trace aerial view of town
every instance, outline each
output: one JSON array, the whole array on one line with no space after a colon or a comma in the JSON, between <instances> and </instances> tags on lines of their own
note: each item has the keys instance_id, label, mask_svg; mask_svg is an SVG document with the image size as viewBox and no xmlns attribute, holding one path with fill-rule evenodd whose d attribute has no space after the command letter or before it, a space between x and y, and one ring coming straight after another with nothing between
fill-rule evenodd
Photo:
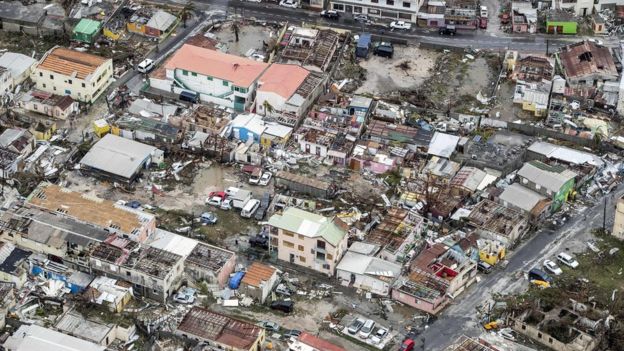
<instances>
[{"instance_id":1,"label":"aerial view of town","mask_svg":"<svg viewBox=\"0 0 624 351\"><path fill-rule=\"evenodd\" d=\"M624 0L0 0L0 351L596 351L624 351Z\"/></svg>"}]
</instances>

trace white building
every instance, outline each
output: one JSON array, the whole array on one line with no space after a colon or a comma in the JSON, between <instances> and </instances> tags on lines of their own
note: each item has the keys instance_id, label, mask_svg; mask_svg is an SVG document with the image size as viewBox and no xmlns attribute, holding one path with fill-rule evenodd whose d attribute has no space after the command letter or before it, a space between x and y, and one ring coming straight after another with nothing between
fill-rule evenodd
<instances>
[{"instance_id":1,"label":"white building","mask_svg":"<svg viewBox=\"0 0 624 351\"><path fill-rule=\"evenodd\" d=\"M92 103L101 95L112 82L113 68L112 60L98 56L61 47L55 47L44 55L31 75L31 78L36 85L36 89L59 95L69 95L75 100L87 103Z\"/></svg>"},{"instance_id":2,"label":"white building","mask_svg":"<svg viewBox=\"0 0 624 351\"><path fill-rule=\"evenodd\" d=\"M13 84L16 85L20 84L29 77L33 70L37 62L36 60L28 56L22 54L10 52L6 52L0 56L0 66L9 70L11 74Z\"/></svg>"},{"instance_id":3,"label":"white building","mask_svg":"<svg viewBox=\"0 0 624 351\"><path fill-rule=\"evenodd\" d=\"M378 253L380 247L376 245L356 242L347 251L338 265L336 271L336 275L343 285L360 289L382 296L388 296L392 285L401 272L401 266L374 256Z\"/></svg>"},{"instance_id":4,"label":"white building","mask_svg":"<svg viewBox=\"0 0 624 351\"><path fill-rule=\"evenodd\" d=\"M71 351L79 350L84 351L104 351L106 347L49 329L42 327L34 325L22 325L16 330L12 336L7 339L3 345L5 349L12 351L31 351L38 350Z\"/></svg>"},{"instance_id":5,"label":"white building","mask_svg":"<svg viewBox=\"0 0 624 351\"><path fill-rule=\"evenodd\" d=\"M265 63L213 50L190 45L183 45L164 65L164 70L156 70L150 76L150 86L157 89L179 94L183 92L197 96L202 101L211 102L240 111L244 111L250 107L254 100L258 80L269 65Z\"/></svg>"},{"instance_id":6,"label":"white building","mask_svg":"<svg viewBox=\"0 0 624 351\"><path fill-rule=\"evenodd\" d=\"M331 9L350 14L364 14L373 17L386 19L399 20L416 23L419 10L424 0L337 0L330 0Z\"/></svg>"}]
</instances>

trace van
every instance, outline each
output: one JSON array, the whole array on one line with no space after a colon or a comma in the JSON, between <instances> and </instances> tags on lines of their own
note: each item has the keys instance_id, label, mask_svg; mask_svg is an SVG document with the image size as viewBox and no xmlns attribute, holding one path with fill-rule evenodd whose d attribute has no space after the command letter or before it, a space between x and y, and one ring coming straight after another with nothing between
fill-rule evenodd
<instances>
[{"instance_id":1,"label":"van","mask_svg":"<svg viewBox=\"0 0 624 351\"><path fill-rule=\"evenodd\" d=\"M150 59L146 59L139 63L137 67L137 71L141 73L147 73L151 71L154 67L154 61Z\"/></svg>"},{"instance_id":2,"label":"van","mask_svg":"<svg viewBox=\"0 0 624 351\"><path fill-rule=\"evenodd\" d=\"M256 199L252 199L247 202L241 211L241 216L245 218L251 218L258 208L260 204L260 201Z\"/></svg>"},{"instance_id":3,"label":"van","mask_svg":"<svg viewBox=\"0 0 624 351\"><path fill-rule=\"evenodd\" d=\"M199 97L197 93L189 91L182 91L179 96L179 100L192 103L197 103L199 99Z\"/></svg>"}]
</instances>

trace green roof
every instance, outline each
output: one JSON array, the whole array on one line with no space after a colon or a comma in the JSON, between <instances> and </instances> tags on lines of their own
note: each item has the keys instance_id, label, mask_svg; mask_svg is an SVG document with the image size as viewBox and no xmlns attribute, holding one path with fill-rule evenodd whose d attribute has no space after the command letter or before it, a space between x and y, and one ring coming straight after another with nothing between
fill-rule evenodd
<instances>
[{"instance_id":1,"label":"green roof","mask_svg":"<svg viewBox=\"0 0 624 351\"><path fill-rule=\"evenodd\" d=\"M281 214L274 214L269 220L269 225L309 237L321 237L335 248L347 233L334 223L333 219L295 208L289 207Z\"/></svg>"},{"instance_id":2,"label":"green roof","mask_svg":"<svg viewBox=\"0 0 624 351\"><path fill-rule=\"evenodd\" d=\"M89 19L81 19L74 29L74 33L81 33L89 35L93 35L95 34L100 30L101 24L99 21L97 21Z\"/></svg>"}]
</instances>

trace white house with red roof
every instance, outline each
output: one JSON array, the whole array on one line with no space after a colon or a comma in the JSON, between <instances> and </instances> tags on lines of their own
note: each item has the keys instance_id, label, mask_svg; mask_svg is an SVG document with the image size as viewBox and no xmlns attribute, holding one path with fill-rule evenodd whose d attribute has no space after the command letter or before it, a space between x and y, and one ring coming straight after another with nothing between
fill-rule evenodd
<instances>
[{"instance_id":1,"label":"white house with red roof","mask_svg":"<svg viewBox=\"0 0 624 351\"><path fill-rule=\"evenodd\" d=\"M170 57L164 64L164 71L160 69L153 72L150 76L150 87L179 94L183 92L197 96L201 101L214 103L240 111L249 110L254 100L258 80L269 67L269 64L222 52L191 45L185 44Z\"/></svg>"}]
</instances>

